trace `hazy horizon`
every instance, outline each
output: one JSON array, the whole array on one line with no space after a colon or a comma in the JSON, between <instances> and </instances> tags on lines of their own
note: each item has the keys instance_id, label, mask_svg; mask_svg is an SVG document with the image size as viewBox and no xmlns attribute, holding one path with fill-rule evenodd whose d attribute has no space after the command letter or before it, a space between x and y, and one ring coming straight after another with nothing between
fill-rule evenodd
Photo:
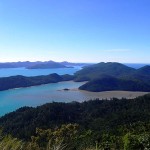
<instances>
[{"instance_id":1,"label":"hazy horizon","mask_svg":"<svg viewBox=\"0 0 150 150\"><path fill-rule=\"evenodd\" d=\"M135 1L131 0L122 1L118 0L75 0L66 0L62 1L50 0L10 0L6 1L2 0L0 3L0 62L34 61L45 61L52 60L58 62L66 61L73 62L85 62L89 63L106 62L135 63L143 63L145 64L150 63L149 59L150 53L150 44L149 39L150 32L149 28L150 24L150 8L149 10L150 0L139 0Z\"/></svg>"},{"instance_id":2,"label":"hazy horizon","mask_svg":"<svg viewBox=\"0 0 150 150\"><path fill-rule=\"evenodd\" d=\"M68 60L61 61L47 60L44 61L43 59L43 61L39 60L34 61L26 60L24 61L5 61L7 62L2 61L4 62L0 61L0 63L11 63L24 62L45 62L52 61L60 63L64 62L75 63L86 63L89 64L87 63L91 64L102 63L109 63L110 61L107 61L103 62L105 61L93 62L78 62L66 61ZM142 63L138 62L140 63L136 62L114 62L112 60L111 63L116 63L129 64L144 64L142 65L146 64L150 64L150 63Z\"/></svg>"}]
</instances>

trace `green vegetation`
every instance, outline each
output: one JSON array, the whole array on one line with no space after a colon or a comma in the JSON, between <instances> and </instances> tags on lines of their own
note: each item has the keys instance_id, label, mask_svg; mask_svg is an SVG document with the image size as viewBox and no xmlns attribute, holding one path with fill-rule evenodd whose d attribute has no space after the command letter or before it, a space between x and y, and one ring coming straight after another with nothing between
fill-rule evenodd
<instances>
[{"instance_id":1,"label":"green vegetation","mask_svg":"<svg viewBox=\"0 0 150 150\"><path fill-rule=\"evenodd\" d=\"M10 145L15 140L23 146L33 150L45 150L54 148L72 150L111 150L115 149L134 150L142 150L150 148L150 95L146 95L144 96L129 100L125 99L99 100L93 100L85 102L79 103L75 102L69 103L57 103L55 102L43 105L36 108L28 107L23 107L19 109L0 118L0 124L2 128L3 132L1 133L2 137L0 143L7 141L5 145Z\"/></svg>"},{"instance_id":2,"label":"green vegetation","mask_svg":"<svg viewBox=\"0 0 150 150\"><path fill-rule=\"evenodd\" d=\"M119 63L113 63L109 62L111 63L101 63L93 65L86 67L79 71L75 73L75 78L74 80L79 82L80 81L89 81L89 82L79 88L80 89L84 90L97 92L114 90L118 90L135 91L150 91L150 66L146 66L139 69L135 69L131 68Z\"/></svg>"},{"instance_id":3,"label":"green vegetation","mask_svg":"<svg viewBox=\"0 0 150 150\"><path fill-rule=\"evenodd\" d=\"M60 75L53 73L55 74L52 74L44 76L29 77L21 76L21 75L9 77L4 77L0 78L0 91L5 90L11 89L14 88L26 87L38 85L51 83L55 83L63 81L73 80L74 78L73 76L69 75L64 75L60 76Z\"/></svg>"},{"instance_id":4,"label":"green vegetation","mask_svg":"<svg viewBox=\"0 0 150 150\"><path fill-rule=\"evenodd\" d=\"M36 136L32 136L30 141L23 141L13 137L9 135L9 136L5 135L4 137L0 139L0 147L1 149L10 150L118 150L143 150L150 149L150 129L149 131L150 124L144 124L138 123L136 124L132 124L131 123L130 128L126 127L122 128L125 130L129 130L122 136L118 136L110 134L105 134L99 135L93 131L89 130L82 132L79 129L79 125L75 124L71 124L63 125L59 128L53 130L51 129L45 129L47 130L37 128L36 131ZM139 131L139 130L136 129L140 129L140 134Z\"/></svg>"},{"instance_id":5,"label":"green vegetation","mask_svg":"<svg viewBox=\"0 0 150 150\"><path fill-rule=\"evenodd\" d=\"M150 90L150 85L145 83L144 85L143 82L133 80L127 79L129 80L124 79L116 78L109 76L104 76L106 77L102 77L99 79L92 80L83 85L78 88L81 90L91 91L93 92L110 91L114 90L131 91L145 91L149 92Z\"/></svg>"},{"instance_id":6,"label":"green vegetation","mask_svg":"<svg viewBox=\"0 0 150 150\"><path fill-rule=\"evenodd\" d=\"M90 81L78 89L96 92L106 91L115 90L137 91L143 91L145 92L150 91L150 66L146 66L136 70L136 69L131 68L119 63L98 63L100 64L91 65L87 67L85 67L81 70L75 73L75 75L63 75L61 76L57 74L53 74L45 76L28 77L22 76L16 76L0 78L0 91L2 90L6 90L14 88L26 87L44 84L61 82L62 81L66 81L73 80L77 82L86 81ZM57 64L54 62L51 62L47 63L43 63L42 66L52 64ZM61 64L59 63L59 65L63 65ZM36 65L40 65L42 64L38 64Z\"/></svg>"},{"instance_id":7,"label":"green vegetation","mask_svg":"<svg viewBox=\"0 0 150 150\"><path fill-rule=\"evenodd\" d=\"M102 75L102 77L107 75L110 76L119 77L123 75L130 75L128 74L132 73L136 71L136 69L131 68L119 63L114 63L108 62L110 63L100 63L85 67L81 70L75 73L76 78L78 78L75 80L80 81L80 77L81 79L85 78L90 80L100 78Z\"/></svg>"}]
</instances>

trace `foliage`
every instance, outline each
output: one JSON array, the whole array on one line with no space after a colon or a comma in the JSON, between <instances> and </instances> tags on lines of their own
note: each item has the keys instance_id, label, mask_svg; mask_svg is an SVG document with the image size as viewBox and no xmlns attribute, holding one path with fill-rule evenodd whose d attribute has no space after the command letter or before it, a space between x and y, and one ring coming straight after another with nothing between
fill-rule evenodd
<instances>
[{"instance_id":1,"label":"foliage","mask_svg":"<svg viewBox=\"0 0 150 150\"><path fill-rule=\"evenodd\" d=\"M26 87L38 85L52 83L56 83L62 81L66 81L75 79L74 78L74 77L70 75L63 75L61 76L55 73L53 74L33 77L27 77L19 75L18 76L4 77L0 78L0 91L5 90L11 89L14 88Z\"/></svg>"},{"instance_id":2,"label":"foliage","mask_svg":"<svg viewBox=\"0 0 150 150\"><path fill-rule=\"evenodd\" d=\"M51 128L52 129L59 127L63 124L76 123L80 125L81 129L88 129L93 130L101 134L105 132L106 133L110 132L117 135L122 134L121 126L126 126L126 130L132 127L128 126L137 122L141 122L148 123L150 119L150 95L146 95L132 100L122 99L120 100L115 98L111 100L93 100L80 103L76 102L68 103L59 103L55 102L43 105L36 108L28 107L24 107L19 109L0 118L0 124L3 128L3 132L25 140L30 139L31 135L35 135L36 128L47 129ZM142 130L141 128L136 130ZM128 131L123 131L126 132Z\"/></svg>"},{"instance_id":3,"label":"foliage","mask_svg":"<svg viewBox=\"0 0 150 150\"><path fill-rule=\"evenodd\" d=\"M79 78L79 77L81 78L82 77L86 77L90 79L90 80L99 78L101 76L110 75L114 77L118 77L123 75L132 73L136 71L136 69L131 68L119 63L114 63L108 62L110 63L102 63L104 62L96 64L89 66L85 67L81 70L75 73L75 76Z\"/></svg>"},{"instance_id":4,"label":"foliage","mask_svg":"<svg viewBox=\"0 0 150 150\"><path fill-rule=\"evenodd\" d=\"M22 75L7 77L0 78L0 91L15 88L26 87L40 85L42 84L55 83L62 81L66 81L73 80L78 82L83 81L91 81L80 87L80 89L97 92L96 91L117 90L139 91L150 91L150 75L149 77L150 67L146 66L142 68L136 70L136 69L131 68L119 63L100 63L98 64L92 65L85 67L81 70L75 73L75 75L64 75L52 74L44 76L29 77L21 76ZM42 66L44 65L46 68L48 64L43 63ZM39 62L38 64L34 65L40 66ZM49 62L50 64L54 63L55 64L54 62ZM58 64L61 65L63 64Z\"/></svg>"},{"instance_id":5,"label":"foliage","mask_svg":"<svg viewBox=\"0 0 150 150\"><path fill-rule=\"evenodd\" d=\"M150 95L146 95L144 96L129 100L125 99L99 100L93 100L85 102L79 103L75 102L69 103L55 103L55 102L34 108L30 107L25 107L21 108L14 112L8 114L0 118L0 123L2 127L3 131L1 134L1 138L0 143L1 147L5 147L11 149L12 148L16 149L22 145L24 150L59 150L63 149L72 150L112 150L116 149L133 150L141 150L150 149Z\"/></svg>"},{"instance_id":6,"label":"foliage","mask_svg":"<svg viewBox=\"0 0 150 150\"><path fill-rule=\"evenodd\" d=\"M75 81L90 81L79 88L79 89L84 90L96 92L104 91L117 90L136 91L150 91L150 66L145 66L139 69L135 69L131 68L119 63L113 63L109 62L111 63L101 63L93 65L86 67L79 71L75 73Z\"/></svg>"},{"instance_id":7,"label":"foliage","mask_svg":"<svg viewBox=\"0 0 150 150\"><path fill-rule=\"evenodd\" d=\"M141 83L142 82L131 80L120 79L118 78L110 77L106 76L108 77L102 77L104 78L97 79L90 81L87 83L79 87L79 89L89 91L95 92L108 91L116 90L129 91L148 91L146 92L150 91L150 85Z\"/></svg>"},{"instance_id":8,"label":"foliage","mask_svg":"<svg viewBox=\"0 0 150 150\"><path fill-rule=\"evenodd\" d=\"M17 139L18 138L13 138L10 136L6 136L2 138L1 137L0 144L0 149L3 150L19 150L23 148L24 144L22 141Z\"/></svg>"}]
</instances>

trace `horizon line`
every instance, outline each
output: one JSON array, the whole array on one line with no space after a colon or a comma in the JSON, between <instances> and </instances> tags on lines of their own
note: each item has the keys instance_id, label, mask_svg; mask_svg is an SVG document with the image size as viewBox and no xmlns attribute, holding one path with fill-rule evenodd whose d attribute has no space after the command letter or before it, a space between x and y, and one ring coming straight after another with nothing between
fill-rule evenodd
<instances>
[{"instance_id":1,"label":"horizon line","mask_svg":"<svg viewBox=\"0 0 150 150\"><path fill-rule=\"evenodd\" d=\"M46 60L45 61L43 60L34 60L36 61L29 60L25 60L21 61L20 60L16 61L0 61L0 63L17 63L21 62L19 63L24 62L47 62L51 61L59 63L65 62L72 63L92 63L90 64L102 63L102 62L106 63L113 62L111 63L115 62L113 63L117 62L115 63L129 64L150 64L150 62L126 62L112 61L106 61L92 62L75 62L77 61L73 62L67 61L66 60L62 61Z\"/></svg>"}]
</instances>

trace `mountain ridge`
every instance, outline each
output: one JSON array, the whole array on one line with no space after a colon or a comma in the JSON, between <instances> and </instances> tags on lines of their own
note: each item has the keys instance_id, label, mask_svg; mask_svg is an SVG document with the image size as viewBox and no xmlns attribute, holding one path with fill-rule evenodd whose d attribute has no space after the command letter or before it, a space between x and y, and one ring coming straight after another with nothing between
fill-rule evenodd
<instances>
[{"instance_id":1,"label":"mountain ridge","mask_svg":"<svg viewBox=\"0 0 150 150\"><path fill-rule=\"evenodd\" d=\"M75 81L79 81L77 82L83 81L87 81L89 82L84 85L82 85L79 89L97 92L99 92L107 90L118 90L137 91L150 91L150 66L145 66L139 69L135 69L124 65L119 63L114 62L110 62L108 63L100 63L90 66L88 66L79 71L75 73ZM111 84L111 80L115 81L113 82L115 83ZM109 79L109 81L107 80L106 79L107 76Z\"/></svg>"},{"instance_id":2,"label":"mountain ridge","mask_svg":"<svg viewBox=\"0 0 150 150\"><path fill-rule=\"evenodd\" d=\"M5 68L17 68L24 67L28 69L33 69L31 68L35 69L34 68L38 69L42 68L43 69L54 68L58 68L78 66L86 66L91 64L89 63L74 63L65 61L63 62L57 62L50 60L48 61L37 61L33 62L29 61L25 61L21 62L22 61L14 62L0 62L0 69Z\"/></svg>"}]
</instances>

